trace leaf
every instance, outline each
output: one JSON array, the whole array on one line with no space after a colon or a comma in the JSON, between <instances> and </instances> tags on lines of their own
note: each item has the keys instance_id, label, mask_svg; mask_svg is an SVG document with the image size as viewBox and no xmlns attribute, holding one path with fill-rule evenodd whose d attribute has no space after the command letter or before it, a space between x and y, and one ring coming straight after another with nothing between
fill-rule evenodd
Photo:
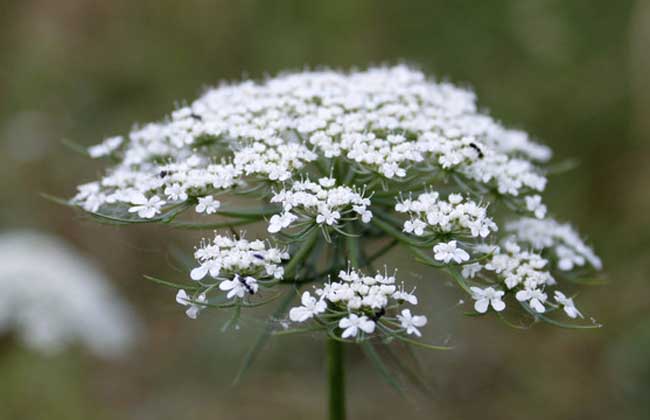
<instances>
[{"instance_id":1,"label":"leaf","mask_svg":"<svg viewBox=\"0 0 650 420\"><path fill-rule=\"evenodd\" d=\"M360 344L363 351L367 357L369 359L385 381L395 389L400 395L404 396L406 395L403 388L401 384L384 363L383 361L372 345L369 341L365 341Z\"/></svg>"},{"instance_id":2,"label":"leaf","mask_svg":"<svg viewBox=\"0 0 650 420\"><path fill-rule=\"evenodd\" d=\"M237 385L243 376L252 365L268 341L272 334L272 320L283 316L295 296L294 292L289 292L282 301L263 330L261 331L253 345L246 354L243 359L242 364L235 377L232 384Z\"/></svg>"},{"instance_id":3,"label":"leaf","mask_svg":"<svg viewBox=\"0 0 650 420\"><path fill-rule=\"evenodd\" d=\"M395 338L408 344L430 350L443 351L451 350L454 348L451 346L442 346L425 343L415 340L399 335L394 335Z\"/></svg>"},{"instance_id":4,"label":"leaf","mask_svg":"<svg viewBox=\"0 0 650 420\"><path fill-rule=\"evenodd\" d=\"M79 144L69 139L63 138L61 141L62 144L71 150L76 152L86 157L90 157L88 150L85 146Z\"/></svg>"},{"instance_id":5,"label":"leaf","mask_svg":"<svg viewBox=\"0 0 650 420\"><path fill-rule=\"evenodd\" d=\"M300 246L297 253L290 260L285 267L285 278L294 278L297 273L298 269L300 265L308 256L315 244L319 237L319 231L315 228Z\"/></svg>"},{"instance_id":6,"label":"leaf","mask_svg":"<svg viewBox=\"0 0 650 420\"><path fill-rule=\"evenodd\" d=\"M175 229L190 230L206 230L219 229L256 223L259 220L247 219L241 220L233 220L220 222L208 223L186 222L172 222L168 224L171 228Z\"/></svg>"},{"instance_id":7,"label":"leaf","mask_svg":"<svg viewBox=\"0 0 650 420\"><path fill-rule=\"evenodd\" d=\"M160 284L164 286L176 289L197 290L201 287L190 285L185 285L164 280L152 276L146 275L142 276L148 280L158 284Z\"/></svg>"},{"instance_id":8,"label":"leaf","mask_svg":"<svg viewBox=\"0 0 650 420\"><path fill-rule=\"evenodd\" d=\"M567 323L555 320L545 316L536 312L527 304L523 302L520 302L521 306L530 314L535 318L547 323L561 328L572 329L595 329L603 327L601 324L575 324Z\"/></svg>"},{"instance_id":9,"label":"leaf","mask_svg":"<svg viewBox=\"0 0 650 420\"><path fill-rule=\"evenodd\" d=\"M546 167L546 175L557 175L565 173L573 170L580 166L580 161L577 159L568 159L561 161L554 164Z\"/></svg>"},{"instance_id":10,"label":"leaf","mask_svg":"<svg viewBox=\"0 0 650 420\"><path fill-rule=\"evenodd\" d=\"M454 279L464 291L471 295L472 293L464 278L461 273L460 273L456 267L448 267L446 270Z\"/></svg>"},{"instance_id":11,"label":"leaf","mask_svg":"<svg viewBox=\"0 0 650 420\"><path fill-rule=\"evenodd\" d=\"M73 204L69 201L66 199L58 197L45 193L40 193L40 196L45 199L52 202L57 204L76 208L77 206Z\"/></svg>"},{"instance_id":12,"label":"leaf","mask_svg":"<svg viewBox=\"0 0 650 420\"><path fill-rule=\"evenodd\" d=\"M277 207L267 207L259 209L252 208L230 209L219 209L216 214L222 215L224 216L242 219L255 219L257 220L262 219L267 216L270 216L276 214L281 210Z\"/></svg>"},{"instance_id":13,"label":"leaf","mask_svg":"<svg viewBox=\"0 0 650 420\"><path fill-rule=\"evenodd\" d=\"M313 332L322 331L325 329L323 326L318 325L316 326L301 328L296 328L283 330L273 331L271 335L277 336L292 335L297 334L301 334Z\"/></svg>"},{"instance_id":14,"label":"leaf","mask_svg":"<svg viewBox=\"0 0 650 420\"><path fill-rule=\"evenodd\" d=\"M404 351L408 353L407 356L410 356L411 361L415 364L415 370L407 365L403 362L404 357L401 357L395 354L391 345L385 345L386 354L394 366L402 373L405 378L425 395L429 395L431 392L430 388L418 373L421 369L418 361L412 350L412 347L408 345L404 345Z\"/></svg>"},{"instance_id":15,"label":"leaf","mask_svg":"<svg viewBox=\"0 0 650 420\"><path fill-rule=\"evenodd\" d=\"M512 322L506 319L504 315L500 312L496 312L496 315L499 320L503 322L507 326L515 329L524 330L530 329L531 325L536 321L534 319L531 324L527 325L519 325Z\"/></svg>"}]
</instances>

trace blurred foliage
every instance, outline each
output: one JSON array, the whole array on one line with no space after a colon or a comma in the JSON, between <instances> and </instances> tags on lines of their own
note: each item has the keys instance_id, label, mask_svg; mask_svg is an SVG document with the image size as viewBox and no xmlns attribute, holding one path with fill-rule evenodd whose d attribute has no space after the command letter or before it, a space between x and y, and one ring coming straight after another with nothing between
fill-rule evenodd
<instances>
[{"instance_id":1,"label":"blurred foliage","mask_svg":"<svg viewBox=\"0 0 650 420\"><path fill-rule=\"evenodd\" d=\"M200 234L179 234L163 228L98 226L39 198L38 191L68 196L79 181L92 179L100 168L60 146L64 137L90 146L108 135L126 132L134 123L159 119L178 103L195 98L205 86L292 69L325 67L343 68L406 61L438 77L475 88L481 104L504 122L524 129L554 148L557 161L575 157L581 165L571 173L550 180L548 202L560 220L574 220L603 257L610 285L585 290L578 299L582 309L606 325L603 329L584 333L539 326L524 332L510 329L494 320L463 319L463 308L452 303L461 296L443 280L418 272L423 290L432 295L432 336L442 340L450 336L457 349L446 353L418 353L423 379L432 390L429 396L414 391L411 398L402 399L376 374L358 351L351 351L348 359L351 419L384 418L397 414L410 418L578 419L647 418L650 356L648 287L650 238L650 118L650 2L593 0L391 1L209 1L205 0L124 2L8 0L0 2L0 229L34 227L60 234L97 259L149 322L148 334L128 361L100 364L78 350L46 359L23 351L6 340L0 343L0 418L47 419L176 419L323 418L323 343L303 336L274 340L253 372L237 387L229 386L242 354L252 342L258 320L244 320L240 331L220 333L228 314L208 316L191 323L174 304L171 292L142 280L141 273L179 277L174 249L190 250ZM404 273L410 273L409 262L397 256Z\"/></svg>"}]
</instances>

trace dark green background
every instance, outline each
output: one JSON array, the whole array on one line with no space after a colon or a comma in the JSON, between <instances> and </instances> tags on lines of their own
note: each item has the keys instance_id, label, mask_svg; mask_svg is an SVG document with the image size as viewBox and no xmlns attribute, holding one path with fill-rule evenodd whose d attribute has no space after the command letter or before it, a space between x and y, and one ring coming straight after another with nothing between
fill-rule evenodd
<instances>
[{"instance_id":1,"label":"dark green background","mask_svg":"<svg viewBox=\"0 0 650 420\"><path fill-rule=\"evenodd\" d=\"M540 325L528 331L511 330L493 319L464 319L465 308L453 305L461 296L442 279L425 272L417 273L428 301L434 341L450 337L457 349L447 353L419 353L422 377L434 390L427 397L409 388L408 398L401 398L385 384L356 350L350 350L348 359L350 411L353 419L403 418L560 419L645 418L650 410L650 323L648 281L650 270L650 2L598 0L422 1L149 1L0 0L0 229L33 228L64 236L101 265L147 321L146 337L126 361L101 363L79 349L46 359L3 341L0 353L0 419L45 419L324 419L323 342L306 337L274 340L252 372L236 387L229 386L242 352L251 344L257 323L245 320L239 332L222 334L219 329L227 315L210 314L192 323L173 302L173 293L141 280L141 273L171 275L169 257L174 247L189 250L198 237L158 228L108 228L81 220L72 212L38 198L38 191L70 196L76 184L96 177L100 168L60 146L62 137L90 145L109 135L126 132L134 123L158 119L179 103L193 100L204 88L217 82L323 66L343 69L396 62L411 63L431 75L476 89L481 105L505 123L523 129L554 148L557 161L575 157L581 164L575 171L551 179L546 199L557 218L573 221L603 257L609 285L584 290L578 298L582 310L606 325L597 331L568 331ZM409 262L396 254L392 259L408 268Z\"/></svg>"}]
</instances>

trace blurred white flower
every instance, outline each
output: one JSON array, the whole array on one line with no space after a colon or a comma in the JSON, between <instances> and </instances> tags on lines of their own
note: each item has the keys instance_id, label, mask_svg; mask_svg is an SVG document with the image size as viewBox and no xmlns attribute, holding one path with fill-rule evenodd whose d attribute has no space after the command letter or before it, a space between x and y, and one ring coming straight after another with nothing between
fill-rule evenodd
<instances>
[{"instance_id":1,"label":"blurred white flower","mask_svg":"<svg viewBox=\"0 0 650 420\"><path fill-rule=\"evenodd\" d=\"M434 252L434 257L436 260L444 262L446 264L452 260L459 264L469 260L470 258L469 254L461 248L457 248L457 242L453 240L447 243L440 243L434 246L433 250Z\"/></svg>"},{"instance_id":2,"label":"blurred white flower","mask_svg":"<svg viewBox=\"0 0 650 420\"><path fill-rule=\"evenodd\" d=\"M360 330L368 334L372 334L375 329L375 322L371 320L365 316L360 317L355 314L350 314L346 317L342 318L339 322L339 327L344 330L342 333L341 337L345 339L345 338L356 337L359 331Z\"/></svg>"},{"instance_id":3,"label":"blurred white flower","mask_svg":"<svg viewBox=\"0 0 650 420\"><path fill-rule=\"evenodd\" d=\"M135 194L131 199L131 203L136 205L129 208L129 213L137 213L140 218L146 219L150 219L160 212L161 207L167 203L162 200L156 195L152 197L147 199L144 195L140 194Z\"/></svg>"},{"instance_id":4,"label":"blurred white flower","mask_svg":"<svg viewBox=\"0 0 650 420\"><path fill-rule=\"evenodd\" d=\"M210 195L198 198L198 204L195 209L197 213L214 214L219 208L221 204L220 201L216 200Z\"/></svg>"},{"instance_id":5,"label":"blurred white flower","mask_svg":"<svg viewBox=\"0 0 650 420\"><path fill-rule=\"evenodd\" d=\"M302 306L292 308L289 313L290 320L294 322L303 322L311 318L317 314L322 313L326 310L327 306L326 302L322 299L318 300L312 296L309 292L303 292L301 299Z\"/></svg>"},{"instance_id":6,"label":"blurred white flower","mask_svg":"<svg viewBox=\"0 0 650 420\"><path fill-rule=\"evenodd\" d=\"M97 355L103 357L115 357L125 353L134 343L139 333L139 322L130 306L123 301L110 286L108 279L88 260L81 256L64 242L56 237L24 231L0 234L0 334L14 332L28 347L44 353L56 353L73 344L80 343Z\"/></svg>"},{"instance_id":7,"label":"blurred white flower","mask_svg":"<svg viewBox=\"0 0 650 420\"><path fill-rule=\"evenodd\" d=\"M185 292L187 291L181 289L177 292L176 299L177 303L184 306L188 306L186 313L187 316L192 319L196 319L200 311L207 306L202 304L207 302L207 298L205 294L201 293L194 299Z\"/></svg>"},{"instance_id":8,"label":"blurred white flower","mask_svg":"<svg viewBox=\"0 0 650 420\"><path fill-rule=\"evenodd\" d=\"M505 292L489 287L482 289L478 287L471 287L472 296L476 301L474 305L475 310L480 313L486 313L490 305L491 305L494 310L498 312L503 311L506 306L502 299L505 293Z\"/></svg>"},{"instance_id":9,"label":"blurred white flower","mask_svg":"<svg viewBox=\"0 0 650 420\"><path fill-rule=\"evenodd\" d=\"M572 298L567 297L560 291L556 290L555 292L554 299L561 305L562 305L565 312L568 316L572 318L583 317L582 313L577 309L574 303Z\"/></svg>"},{"instance_id":10,"label":"blurred white flower","mask_svg":"<svg viewBox=\"0 0 650 420\"><path fill-rule=\"evenodd\" d=\"M418 328L425 326L427 322L426 316L418 315L414 316L409 309L404 309L397 317L401 324L402 328L406 329L407 334L417 335L417 337L421 337L421 334Z\"/></svg>"}]
</instances>

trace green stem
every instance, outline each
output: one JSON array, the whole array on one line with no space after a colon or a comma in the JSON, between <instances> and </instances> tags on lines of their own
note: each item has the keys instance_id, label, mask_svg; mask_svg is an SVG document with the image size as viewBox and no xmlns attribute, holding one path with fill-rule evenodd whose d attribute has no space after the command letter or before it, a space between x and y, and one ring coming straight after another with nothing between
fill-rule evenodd
<instances>
[{"instance_id":1,"label":"green stem","mask_svg":"<svg viewBox=\"0 0 650 420\"><path fill-rule=\"evenodd\" d=\"M345 420L345 384L343 360L343 343L339 341L329 338L327 341L328 379L329 393L329 420Z\"/></svg>"}]
</instances>

